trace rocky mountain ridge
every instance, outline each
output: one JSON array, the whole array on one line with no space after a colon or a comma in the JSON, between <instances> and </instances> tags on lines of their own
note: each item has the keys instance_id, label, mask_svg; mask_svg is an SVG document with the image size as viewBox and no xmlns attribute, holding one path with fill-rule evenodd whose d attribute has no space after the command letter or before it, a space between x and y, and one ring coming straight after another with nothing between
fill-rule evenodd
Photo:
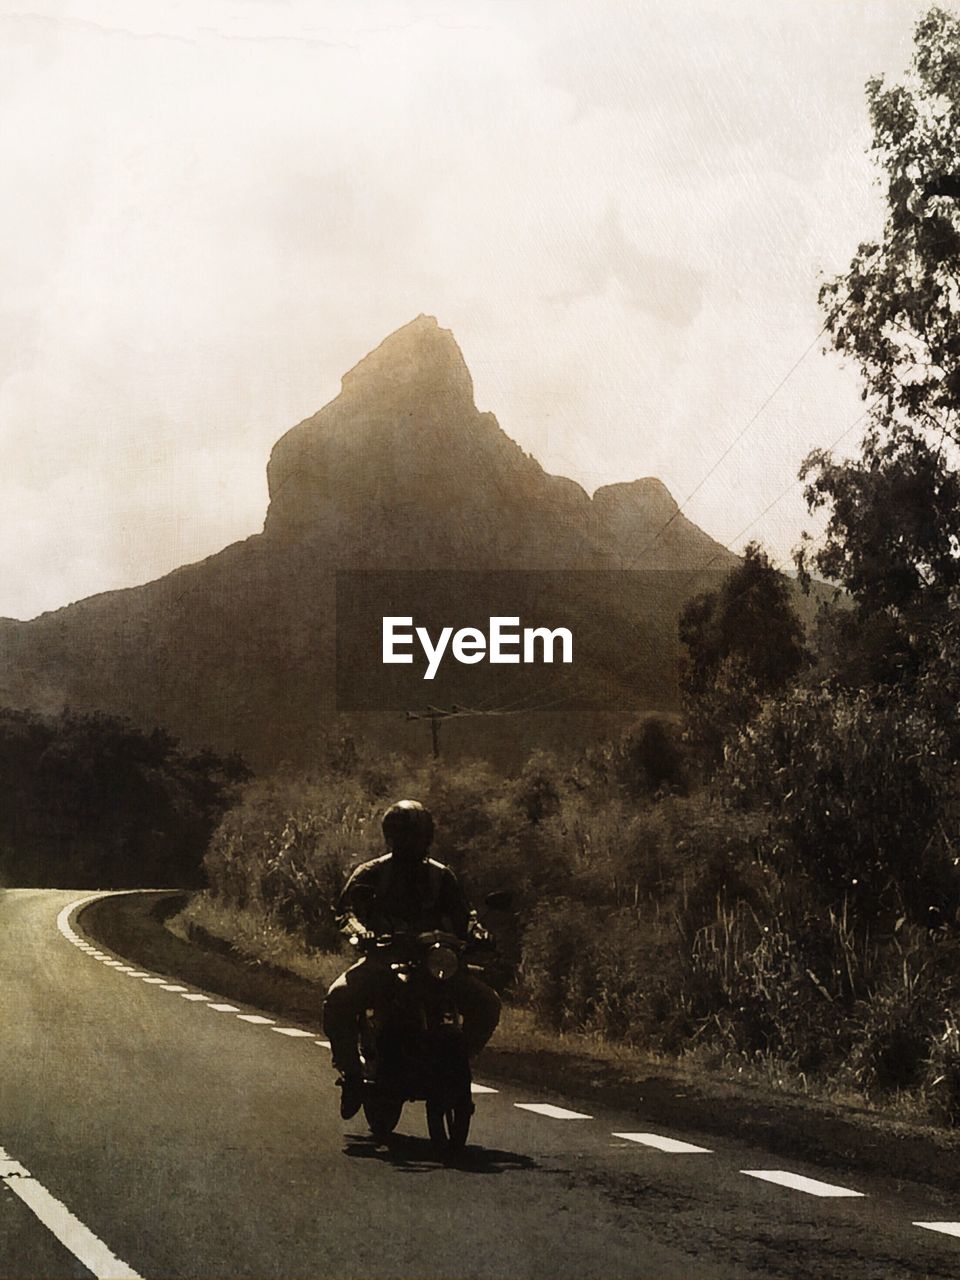
<instances>
[{"instance_id":1,"label":"rocky mountain ridge","mask_svg":"<svg viewBox=\"0 0 960 1280\"><path fill-rule=\"evenodd\" d=\"M409 562L411 523L421 529L415 567L526 568L697 568L709 561L729 566L735 557L682 516L663 483L653 477L602 487L591 498L575 481L549 474L502 430L493 414L476 410L471 377L451 332L422 315L393 334L343 377L341 394L320 411L291 429L275 444L268 466L270 502L264 535L295 541L321 532L337 539L340 554L350 556L351 567L382 568ZM674 522L652 546L647 546L670 517Z\"/></svg>"},{"instance_id":2,"label":"rocky mountain ridge","mask_svg":"<svg viewBox=\"0 0 960 1280\"><path fill-rule=\"evenodd\" d=\"M52 712L63 706L125 714L142 728L161 723L189 743L240 751L260 767L308 761L336 716L335 574L341 570L674 570L656 596L661 621L674 617L684 596L707 585L697 570L722 571L736 558L685 518L661 482L651 478L601 488L591 497L574 481L549 474L502 430L493 414L477 411L469 372L452 334L422 315L390 336L343 377L340 395L278 440L268 463L269 506L262 532L144 586L96 595L26 623L0 622L0 704ZM626 607L612 586L600 609L609 613L610 652L598 658L614 702L637 714L636 689L622 697L615 672L630 665L617 648L618 611ZM663 705L671 704L672 661L651 641L643 689L663 686ZM403 708L383 707L384 723L397 724Z\"/></svg>"}]
</instances>

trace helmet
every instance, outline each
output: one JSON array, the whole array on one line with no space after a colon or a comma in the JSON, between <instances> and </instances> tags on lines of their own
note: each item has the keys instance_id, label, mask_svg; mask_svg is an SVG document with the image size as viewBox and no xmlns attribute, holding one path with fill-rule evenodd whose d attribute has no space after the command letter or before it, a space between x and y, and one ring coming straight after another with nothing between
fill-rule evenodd
<instances>
[{"instance_id":1,"label":"helmet","mask_svg":"<svg viewBox=\"0 0 960 1280\"><path fill-rule=\"evenodd\" d=\"M426 850L432 841L434 826L432 815L420 802L413 800L402 800L390 806L383 815L382 824L383 835L388 845L392 848L398 845L406 849Z\"/></svg>"}]
</instances>

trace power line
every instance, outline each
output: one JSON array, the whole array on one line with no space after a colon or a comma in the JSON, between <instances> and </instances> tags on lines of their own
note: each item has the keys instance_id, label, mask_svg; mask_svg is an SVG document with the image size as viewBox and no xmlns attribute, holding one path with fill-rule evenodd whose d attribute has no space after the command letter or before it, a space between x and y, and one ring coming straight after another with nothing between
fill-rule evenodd
<instances>
[{"instance_id":1,"label":"power line","mask_svg":"<svg viewBox=\"0 0 960 1280\"><path fill-rule=\"evenodd\" d=\"M431 706L420 712L406 711L406 720L410 722L428 720L431 725L432 754L434 759L438 759L440 755L440 725L444 722L452 719L481 717L488 718L496 718L531 714L548 709L552 706L567 700L567 694L539 706L521 707L514 709L495 709L467 708L454 704L448 709ZM574 695L579 691L575 690Z\"/></svg>"},{"instance_id":2,"label":"power line","mask_svg":"<svg viewBox=\"0 0 960 1280\"><path fill-rule=\"evenodd\" d=\"M785 488L756 516L731 539L733 546L787 496L804 482L798 477ZM867 419L884 397L880 396L875 400L830 444L826 448L826 452L832 451L863 422ZM724 547L697 569L693 571L693 576L698 576L712 565L728 548Z\"/></svg>"},{"instance_id":3,"label":"power line","mask_svg":"<svg viewBox=\"0 0 960 1280\"><path fill-rule=\"evenodd\" d=\"M745 436L786 383L818 343L828 328L829 321L825 321L816 335L768 395L743 427L715 461L706 473L660 528L626 567L630 568L646 554L686 508L690 502L703 487Z\"/></svg>"},{"instance_id":4,"label":"power line","mask_svg":"<svg viewBox=\"0 0 960 1280\"><path fill-rule=\"evenodd\" d=\"M632 561L625 567L629 568L641 559L685 509L689 503L742 439L793 374L844 310L851 297L849 289L844 298L832 309L818 332L769 394L731 443L724 450L705 475ZM882 246L877 244L865 259L871 259L880 253Z\"/></svg>"}]
</instances>

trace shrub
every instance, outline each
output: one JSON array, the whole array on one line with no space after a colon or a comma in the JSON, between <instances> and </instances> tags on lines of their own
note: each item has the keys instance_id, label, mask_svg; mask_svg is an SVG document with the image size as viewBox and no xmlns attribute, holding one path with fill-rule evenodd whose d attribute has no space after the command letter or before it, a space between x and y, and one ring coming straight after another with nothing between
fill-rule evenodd
<instances>
[{"instance_id":1,"label":"shrub","mask_svg":"<svg viewBox=\"0 0 960 1280\"><path fill-rule=\"evenodd\" d=\"M587 915L578 904L563 899L542 904L535 912L525 934L520 972L520 994L545 1024L559 1031L580 1030L634 1043L677 1043L677 1012L673 997L678 952L669 926L643 918L633 910L623 909Z\"/></svg>"},{"instance_id":2,"label":"shrub","mask_svg":"<svg viewBox=\"0 0 960 1280\"><path fill-rule=\"evenodd\" d=\"M777 702L771 702L745 731L727 761L725 781L744 807L764 809L769 815L770 854L785 875L805 882L810 898L835 907L845 901L853 919L891 931L902 914L921 925L934 926L953 919L960 901L960 886L942 821L955 789L953 757L944 733L923 708L891 692L880 701L862 692L836 694L826 687L796 690Z\"/></svg>"},{"instance_id":3,"label":"shrub","mask_svg":"<svg viewBox=\"0 0 960 1280\"><path fill-rule=\"evenodd\" d=\"M648 716L625 734L618 744L615 767L617 779L630 797L640 799L653 795L661 789L683 791L687 785L687 767L679 724L662 716Z\"/></svg>"},{"instance_id":4,"label":"shrub","mask_svg":"<svg viewBox=\"0 0 960 1280\"><path fill-rule=\"evenodd\" d=\"M952 1126L960 1125L960 1021L955 1010L949 1010L932 1040L926 1066L926 1092L932 1114L940 1123Z\"/></svg>"},{"instance_id":5,"label":"shrub","mask_svg":"<svg viewBox=\"0 0 960 1280\"><path fill-rule=\"evenodd\" d=\"M213 896L234 907L258 906L290 933L300 932L309 946L336 949L340 941L331 909L350 867L380 851L370 826L379 834L373 809L356 784L346 784L343 780L309 781L298 778L275 778L249 786L240 804L224 817L211 842L204 863Z\"/></svg>"}]
</instances>

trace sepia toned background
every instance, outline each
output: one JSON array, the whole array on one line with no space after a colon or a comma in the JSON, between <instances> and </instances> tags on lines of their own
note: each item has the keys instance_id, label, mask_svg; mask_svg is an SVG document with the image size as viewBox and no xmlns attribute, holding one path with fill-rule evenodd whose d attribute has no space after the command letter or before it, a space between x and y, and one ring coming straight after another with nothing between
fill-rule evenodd
<instances>
[{"instance_id":1,"label":"sepia toned background","mask_svg":"<svg viewBox=\"0 0 960 1280\"><path fill-rule=\"evenodd\" d=\"M957 1276L960 1111L960 12L894 0L632 0L622 3L91 0L19 9L0 1L0 442L0 1025L0 1276L414 1276L529 1279ZM383 668L383 615L409 616L432 633L507 617L572 631L572 663ZM354 868L391 853L365 919L384 949L361 1087L354 1070L364 978L352 1010L324 993L358 954L338 903ZM452 873L497 945L474 957L503 1000L497 1033L473 1064L468 987L429 983L426 943L469 944ZM430 810L418 841L400 841L385 812L402 796Z\"/></svg>"}]
</instances>

